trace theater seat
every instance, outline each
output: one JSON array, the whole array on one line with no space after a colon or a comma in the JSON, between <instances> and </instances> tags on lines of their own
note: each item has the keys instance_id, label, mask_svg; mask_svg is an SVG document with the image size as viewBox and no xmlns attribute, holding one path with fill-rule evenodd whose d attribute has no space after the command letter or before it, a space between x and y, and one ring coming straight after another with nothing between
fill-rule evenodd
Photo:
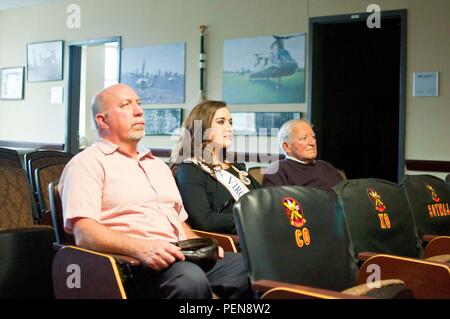
<instances>
[{"instance_id":1,"label":"theater seat","mask_svg":"<svg viewBox=\"0 0 450 319\"><path fill-rule=\"evenodd\" d=\"M36 151L25 154L25 165L30 184L31 185L37 207L38 207L39 216L38 223L50 225L49 214L42 214L42 211L45 211L45 208L41 207L41 202L39 201L38 186L38 182L36 179L36 170L42 167L48 166L50 165L67 164L73 156L72 154L64 152L58 151ZM47 184L45 184L43 188L47 189Z\"/></svg>"},{"instance_id":2,"label":"theater seat","mask_svg":"<svg viewBox=\"0 0 450 319\"><path fill-rule=\"evenodd\" d=\"M378 252L416 258L421 256L423 253L422 249L407 202L398 185L387 181L367 178L369 179L358 179L343 181L334 187L337 194L338 203L344 214L348 227L353 246L356 252L367 251Z\"/></svg>"},{"instance_id":3,"label":"theater seat","mask_svg":"<svg viewBox=\"0 0 450 319\"><path fill-rule=\"evenodd\" d=\"M10 167L0 167L0 298L53 298L52 288L51 267L53 255L53 230L47 226L34 225L33 221L34 203L31 192L25 172L21 169Z\"/></svg>"},{"instance_id":4,"label":"theater seat","mask_svg":"<svg viewBox=\"0 0 450 319\"><path fill-rule=\"evenodd\" d=\"M433 260L445 260L450 261L450 259L443 256L436 256L450 253L450 187L442 180L434 176L428 175L406 175L401 184L402 189L408 201L419 236L426 245L424 258L436 257Z\"/></svg>"},{"instance_id":5,"label":"theater seat","mask_svg":"<svg viewBox=\"0 0 450 319\"><path fill-rule=\"evenodd\" d=\"M57 245L57 252L54 258L52 268L53 287L56 299L127 299L126 286L133 278L133 273L140 271L141 262L131 257L116 255L99 253L94 251L68 245Z\"/></svg>"},{"instance_id":6,"label":"theater seat","mask_svg":"<svg viewBox=\"0 0 450 319\"><path fill-rule=\"evenodd\" d=\"M62 163L60 164L49 164L35 169L34 176L39 206L39 217L40 224L52 225L49 197L48 190L48 185L53 181L59 179L65 167L66 163Z\"/></svg>"},{"instance_id":7,"label":"theater seat","mask_svg":"<svg viewBox=\"0 0 450 319\"><path fill-rule=\"evenodd\" d=\"M254 178L259 184L260 185L262 185L263 181L264 174L262 172L264 169L264 167L259 166L257 167L252 167L248 169L248 174Z\"/></svg>"},{"instance_id":8,"label":"theater seat","mask_svg":"<svg viewBox=\"0 0 450 319\"><path fill-rule=\"evenodd\" d=\"M421 258L424 254L415 221L405 196L399 185L387 181L376 179L356 179L342 182L335 186L338 197L338 201L345 215L352 241L356 252L368 251L417 258ZM444 253L450 253L450 249Z\"/></svg>"},{"instance_id":9,"label":"theater seat","mask_svg":"<svg viewBox=\"0 0 450 319\"><path fill-rule=\"evenodd\" d=\"M16 229L6 228L0 227L0 294L1 298L27 299L49 299L53 298L52 286L51 269L53 254L52 246L53 240L53 230L47 227L31 226L26 228Z\"/></svg>"},{"instance_id":10,"label":"theater seat","mask_svg":"<svg viewBox=\"0 0 450 319\"><path fill-rule=\"evenodd\" d=\"M450 188L444 181L434 176L428 175L406 175L403 180L401 186L409 205L420 237L428 235L435 235L450 236Z\"/></svg>"},{"instance_id":11,"label":"theater seat","mask_svg":"<svg viewBox=\"0 0 450 319\"><path fill-rule=\"evenodd\" d=\"M381 258L377 254L387 255L394 259L396 266L409 260L411 269L406 273L411 277L403 280L410 288L419 282L414 278L413 271L419 271L414 267L441 269L443 273L429 269L425 273L427 282L438 282L433 289L426 289L425 293L415 297L422 297L429 293L434 297L450 296L450 264L439 264L419 259L428 255L424 252L406 199L399 185L387 181L376 179L359 179L344 181L335 186L339 207L343 211L349 232L352 245L355 252L361 261L368 260L375 262L375 258ZM391 271L385 269L385 273Z\"/></svg>"},{"instance_id":12,"label":"theater seat","mask_svg":"<svg viewBox=\"0 0 450 319\"><path fill-rule=\"evenodd\" d=\"M63 219L63 215L62 204L58 189L58 185L59 179L54 181L53 181L48 184L48 190L49 202L52 220L53 228L55 233L56 241L57 245L75 245L75 241L74 237L64 231Z\"/></svg>"},{"instance_id":13,"label":"theater seat","mask_svg":"<svg viewBox=\"0 0 450 319\"><path fill-rule=\"evenodd\" d=\"M345 171L343 169L337 168L337 170L339 174L342 178L343 180L347 180L347 177Z\"/></svg>"},{"instance_id":14,"label":"theater seat","mask_svg":"<svg viewBox=\"0 0 450 319\"><path fill-rule=\"evenodd\" d=\"M5 166L18 168L22 168L22 164L21 163L17 151L6 148L0 148L0 167Z\"/></svg>"},{"instance_id":15,"label":"theater seat","mask_svg":"<svg viewBox=\"0 0 450 319\"><path fill-rule=\"evenodd\" d=\"M56 251L52 266L52 273L54 294L57 299L127 299L126 286L129 281L133 279L134 273L140 271L141 265L140 261L132 257L119 255L101 253L94 251L77 247L73 236L65 233L63 225L63 216L61 200L58 190L58 180L51 182L48 186L49 200L56 241L54 247ZM82 272L82 277L77 275Z\"/></svg>"},{"instance_id":16,"label":"theater seat","mask_svg":"<svg viewBox=\"0 0 450 319\"><path fill-rule=\"evenodd\" d=\"M241 249L250 274L253 288L261 294L263 298L348 298L378 296L385 298L412 297L412 293L400 280L396 281L378 282L381 288L365 289L352 287L356 284L363 284L367 281L357 282L358 271L349 241L343 215L337 208L334 193L313 188L303 187L284 186L266 188L255 190L241 197L234 206L234 215L241 244Z\"/></svg>"}]
</instances>

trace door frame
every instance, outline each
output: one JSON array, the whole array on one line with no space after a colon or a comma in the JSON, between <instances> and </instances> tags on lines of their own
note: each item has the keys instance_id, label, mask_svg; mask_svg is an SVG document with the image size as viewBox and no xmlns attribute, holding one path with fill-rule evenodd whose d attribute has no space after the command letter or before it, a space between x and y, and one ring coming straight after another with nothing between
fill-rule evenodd
<instances>
[{"instance_id":1,"label":"door frame","mask_svg":"<svg viewBox=\"0 0 450 319\"><path fill-rule=\"evenodd\" d=\"M112 37L102 38L73 42L68 44L69 59L68 82L68 102L66 106L66 123L65 146L65 151L76 155L79 151L79 125L80 91L82 47L85 46L96 46L112 42L118 42L118 72L117 77L120 83L121 52L122 50L122 41L121 36L114 36Z\"/></svg>"},{"instance_id":2,"label":"door frame","mask_svg":"<svg viewBox=\"0 0 450 319\"><path fill-rule=\"evenodd\" d=\"M397 178L399 183L403 179L405 171L405 125L406 103L406 53L407 49L406 45L407 33L407 9L400 10L380 11L381 23L383 18L400 18L400 56L399 111L398 136L398 141ZM309 19L308 60L308 76L307 81L308 91L307 114L307 119L311 122L314 98L312 85L314 76L315 48L314 49L316 27L319 25L340 23L344 23L367 20L371 13L358 13L320 17L314 17Z\"/></svg>"}]
</instances>

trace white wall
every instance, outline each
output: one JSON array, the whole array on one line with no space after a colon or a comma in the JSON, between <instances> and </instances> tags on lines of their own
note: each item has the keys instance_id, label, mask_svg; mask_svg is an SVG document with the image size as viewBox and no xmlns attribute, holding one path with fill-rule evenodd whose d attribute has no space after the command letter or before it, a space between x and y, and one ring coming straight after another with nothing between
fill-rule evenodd
<instances>
[{"instance_id":1,"label":"white wall","mask_svg":"<svg viewBox=\"0 0 450 319\"><path fill-rule=\"evenodd\" d=\"M93 96L104 87L105 55L105 45L99 45L101 46L86 47L86 92L85 96L82 96L85 102L85 116L83 120L83 124L85 127L85 136L87 140L87 145L93 144L97 136L97 132L93 121L91 109L91 101Z\"/></svg>"},{"instance_id":2,"label":"white wall","mask_svg":"<svg viewBox=\"0 0 450 319\"><path fill-rule=\"evenodd\" d=\"M81 29L69 29L66 25L67 14L66 7L74 1L69 1L0 13L0 67L22 66L26 65L26 43L62 39L68 42L122 35L123 47L132 47L170 43L186 42L186 102L182 106L187 112L198 102L199 80L198 60L200 42L199 25L207 24L206 46L207 58L206 87L208 99L222 99L222 73L223 41L227 39L265 35L308 32L308 21L309 17L365 12L367 5L374 1L356 0L182 0L130 0L126 2L115 0L77 0L81 8ZM406 159L450 161L450 60L450 42L447 37L450 26L450 1L444 0L421 1L417 0L377 0L383 10L408 9L407 44ZM26 83L24 101L0 101L0 140L10 140L44 142L64 142L65 114L64 105L50 105L50 87L63 84L67 89L67 63L63 82ZM412 72L417 71L440 71L440 97L412 98ZM306 112L306 104L281 104L277 105L232 105L230 110L249 111L297 111ZM145 137L143 144L158 148L171 147L174 142L168 137ZM255 143L251 142L250 152L255 151Z\"/></svg>"}]
</instances>

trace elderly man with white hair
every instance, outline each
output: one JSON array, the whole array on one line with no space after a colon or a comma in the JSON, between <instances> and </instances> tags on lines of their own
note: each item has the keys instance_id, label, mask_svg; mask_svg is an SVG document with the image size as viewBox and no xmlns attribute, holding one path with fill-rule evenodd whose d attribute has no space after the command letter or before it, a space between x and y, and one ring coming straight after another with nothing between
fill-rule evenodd
<instances>
[{"instance_id":1,"label":"elderly man with white hair","mask_svg":"<svg viewBox=\"0 0 450 319\"><path fill-rule=\"evenodd\" d=\"M278 137L280 147L286 155L286 158L277 162L273 163L267 168L263 181L263 186L281 186L285 185L308 186L328 190L342 180L342 177L334 166L328 162L316 159L317 155L317 146L315 134L311 126L306 120L300 119L295 119L284 123L279 132Z\"/></svg>"}]
</instances>

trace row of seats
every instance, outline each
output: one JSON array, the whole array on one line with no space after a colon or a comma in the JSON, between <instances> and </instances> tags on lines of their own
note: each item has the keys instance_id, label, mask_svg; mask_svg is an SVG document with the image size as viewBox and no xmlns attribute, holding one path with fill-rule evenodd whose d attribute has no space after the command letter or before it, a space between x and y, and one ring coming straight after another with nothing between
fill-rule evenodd
<instances>
[{"instance_id":1,"label":"row of seats","mask_svg":"<svg viewBox=\"0 0 450 319\"><path fill-rule=\"evenodd\" d=\"M16 151L0 149L0 298L126 298L123 287L132 276L132 272L142 268L139 261L127 256L101 254L76 247L73 237L63 231L63 218L61 202L57 188L59 178L66 164L73 155L67 153L51 151L39 151L26 154L23 168ZM216 238L225 251L237 251L235 243L237 236L230 236L194 230L199 236ZM68 270L71 265L78 265L83 271L83 289L71 289L67 284Z\"/></svg>"},{"instance_id":2,"label":"row of seats","mask_svg":"<svg viewBox=\"0 0 450 319\"><path fill-rule=\"evenodd\" d=\"M250 192L238 201L234 208L235 219L243 253L249 269L254 288L263 293L265 298L351 298L355 294L366 293L370 296L387 296L397 290L391 288L399 282L390 283L391 289L368 292L366 283L375 272L380 280L401 280L413 298L450 298L450 209L450 190L443 180L430 176L406 176L402 186L382 180L372 179L363 179L343 181L335 187L334 193L311 188L287 186L263 188ZM432 240L423 250L422 243L424 239ZM364 286L351 289L356 284ZM403 289L403 296L408 295Z\"/></svg>"},{"instance_id":3,"label":"row of seats","mask_svg":"<svg viewBox=\"0 0 450 319\"><path fill-rule=\"evenodd\" d=\"M53 230L50 226L36 225L36 207L27 176L24 169L4 166L0 168L0 297L5 298L50 298L53 294L51 275L51 268L53 256L53 249L54 235Z\"/></svg>"},{"instance_id":4,"label":"row of seats","mask_svg":"<svg viewBox=\"0 0 450 319\"><path fill-rule=\"evenodd\" d=\"M60 176L65 165L73 155L67 153L54 151L37 151L26 154L23 166L17 151L0 148L0 298L53 298L53 287L51 277L51 270L54 253L53 244L55 240L51 221L48 212L49 208L47 184Z\"/></svg>"},{"instance_id":5,"label":"row of seats","mask_svg":"<svg viewBox=\"0 0 450 319\"><path fill-rule=\"evenodd\" d=\"M73 156L72 154L59 151L36 151L25 154L25 164L28 177L33 190L39 213L39 220L41 224L51 225L50 210L48 192L48 184L60 177L65 166Z\"/></svg>"},{"instance_id":6,"label":"row of seats","mask_svg":"<svg viewBox=\"0 0 450 319\"><path fill-rule=\"evenodd\" d=\"M45 150L43 151L36 151L25 154L23 168L25 169L36 203L36 211L34 217L38 223L49 225L51 225L51 221L49 212L48 191L47 187L50 182L59 178L65 166L73 156L72 154L60 151ZM20 169L22 168L22 163L17 152L17 151L4 148L0 148L0 166L12 167Z\"/></svg>"},{"instance_id":7,"label":"row of seats","mask_svg":"<svg viewBox=\"0 0 450 319\"><path fill-rule=\"evenodd\" d=\"M371 179L345 181L336 188L337 194L305 187L271 187L250 192L235 204L235 216L241 246L255 290L260 292L264 298L360 298L367 297L450 298L450 265L444 262L416 259L411 257L428 257L450 252L449 237L437 237L426 247L424 255L406 198L398 185L384 181ZM127 282L132 279L134 271L140 267L139 262L126 257L100 254L71 246L64 246L55 257L53 269L55 292L58 298L125 298ZM69 265L81 262L83 270L91 280L80 289L69 289L63 284L68 276L66 269ZM372 272L373 264L380 267L380 288L371 289L365 284ZM448 188L444 194L441 181L436 179L426 183L432 183L436 192L440 194L442 202L449 201ZM447 239L443 245L426 255L429 245ZM56 187L52 188L58 204ZM450 228L442 228L448 236ZM433 201L431 195L427 202Z\"/></svg>"},{"instance_id":8,"label":"row of seats","mask_svg":"<svg viewBox=\"0 0 450 319\"><path fill-rule=\"evenodd\" d=\"M450 296L448 292L448 264L443 264L442 268L436 268L437 262L416 262L423 268L411 279L412 270L404 271L405 267L411 267L409 258L423 256L420 241L416 236L417 245L401 244L404 237L414 238L409 232L409 237L396 235L400 228L405 232L405 225L411 225L407 218L399 222L396 212L404 210L405 197L396 184L371 179L345 181L336 188L337 195L325 195L314 189L294 187L267 188L251 192L236 204L235 216L243 254L249 267L254 288L263 293L265 298L290 297L315 297L350 298L363 295L374 297L404 296L417 298ZM15 268L11 262L5 267L0 268L0 292L0 296L24 296L24 290L31 297L46 297L53 293L48 290L52 285L48 265L53 259L53 289L57 298L126 298L126 286L136 270L142 268L139 262L131 257L102 254L78 248L62 229L62 212L56 181L47 188L48 200L43 206L51 209L58 250L55 257L48 249L55 240L49 227L32 225L32 231L46 234L41 241L23 235L19 238L21 250L14 250L15 258L5 255L5 260L16 261ZM374 261L380 264L387 263L381 273L384 279L402 279L408 289L404 290L398 281L382 282L386 289L365 291L366 285L348 290L354 283L357 273L357 258L367 259L370 255L371 261L362 266L356 283L363 283L370 274L366 271ZM436 201L436 194L441 204L449 203L448 193L435 184L438 179L422 183L423 189L416 187L419 194L428 183L434 191L428 189L425 208L428 216L432 216L432 226L446 220ZM83 289L70 289L67 284L69 266L76 264L83 270ZM24 277L23 284L17 286L15 269L23 273L26 265L33 270L36 259L42 262L34 277ZM232 238L218 234L199 232L201 236L215 236L229 251L237 251ZM363 206L365 214L358 214L362 224L350 227L348 211L359 211ZM392 242L393 246L387 245L380 250L378 244L373 247L379 229L386 232L380 238ZM408 256L408 258L379 257L365 252L369 251ZM22 173L22 178L12 177L5 178L12 186L16 181L23 180L16 188L26 189ZM436 239L425 248L425 257L442 254L442 245L426 256L429 247ZM22 254L28 254L30 259L23 265L16 264ZM432 289L423 283L433 281L441 283ZM449 235L450 226L446 224L440 233ZM8 280L18 287L15 292L8 288ZM33 255L28 244L32 239L40 249L33 246ZM425 229L420 231L422 237L434 232ZM370 243L359 243L359 234ZM410 198L418 198L422 195L411 193ZM440 274L438 270L447 272L447 276ZM47 180L57 180L54 175ZM286 234L294 235L285 240ZM48 182L42 182L41 190ZM0 233L0 245L2 245L2 233ZM391 198L392 186L395 196ZM2 274L1 269L10 270ZM324 209L327 202L330 209ZM347 289L342 295L339 291ZM427 205L434 205L429 210ZM298 257L298 250L303 253ZM428 265L426 272L423 265ZM393 267L393 263L401 263ZM263 222L259 222L261 215ZM303 285L300 290L298 284Z\"/></svg>"}]
</instances>

